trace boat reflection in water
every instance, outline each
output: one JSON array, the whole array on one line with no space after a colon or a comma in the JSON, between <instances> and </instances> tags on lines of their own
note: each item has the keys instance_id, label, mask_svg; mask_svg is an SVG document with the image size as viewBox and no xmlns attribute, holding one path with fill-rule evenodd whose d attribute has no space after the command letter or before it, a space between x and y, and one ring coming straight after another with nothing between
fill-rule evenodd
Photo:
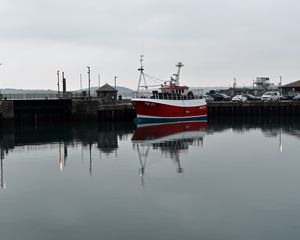
<instances>
[{"instance_id":1,"label":"boat reflection in water","mask_svg":"<svg viewBox=\"0 0 300 240\"><path fill-rule=\"evenodd\" d=\"M143 177L145 173L146 162L150 149L156 150L160 150L165 156L171 158L176 162L177 166L177 172L182 174L183 170L180 161L180 152L188 150L189 146L193 145L202 146L204 136L208 127L207 121L186 121L184 122L173 122L163 123L147 124L137 125L133 136L132 141L137 150L141 167L139 171L141 178L142 184L143 186Z\"/></svg>"}]
</instances>

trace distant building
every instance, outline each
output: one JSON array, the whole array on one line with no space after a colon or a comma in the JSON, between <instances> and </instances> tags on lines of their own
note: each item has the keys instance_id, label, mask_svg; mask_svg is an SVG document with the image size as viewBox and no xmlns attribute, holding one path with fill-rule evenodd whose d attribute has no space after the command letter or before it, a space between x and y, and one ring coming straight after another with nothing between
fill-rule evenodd
<instances>
[{"instance_id":1,"label":"distant building","mask_svg":"<svg viewBox=\"0 0 300 240\"><path fill-rule=\"evenodd\" d=\"M280 88L283 95L288 95L289 93L300 92L300 80L296 81L282 86Z\"/></svg>"},{"instance_id":2,"label":"distant building","mask_svg":"<svg viewBox=\"0 0 300 240\"><path fill-rule=\"evenodd\" d=\"M257 95L259 95L266 91L270 90L274 90L276 88L274 84L275 83L271 83L269 77L257 77L255 81L253 83L254 94Z\"/></svg>"},{"instance_id":3,"label":"distant building","mask_svg":"<svg viewBox=\"0 0 300 240\"><path fill-rule=\"evenodd\" d=\"M269 77L257 77L255 81L254 82L254 88L258 90L273 90L275 87L274 83L271 83Z\"/></svg>"},{"instance_id":4,"label":"distant building","mask_svg":"<svg viewBox=\"0 0 300 240\"><path fill-rule=\"evenodd\" d=\"M115 104L117 101L117 93L118 91L114 88L108 84L107 83L101 87L100 88L96 90L97 96L97 97L102 104Z\"/></svg>"}]
</instances>

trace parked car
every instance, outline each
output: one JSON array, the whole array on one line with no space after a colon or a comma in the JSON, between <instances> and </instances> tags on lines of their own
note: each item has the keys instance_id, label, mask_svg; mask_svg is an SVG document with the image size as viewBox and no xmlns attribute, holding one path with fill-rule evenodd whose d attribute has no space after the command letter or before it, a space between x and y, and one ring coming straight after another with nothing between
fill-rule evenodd
<instances>
[{"instance_id":1,"label":"parked car","mask_svg":"<svg viewBox=\"0 0 300 240\"><path fill-rule=\"evenodd\" d=\"M212 95L212 97L214 100L215 101L230 101L231 99L230 97L225 94L221 93L216 93Z\"/></svg>"},{"instance_id":2,"label":"parked car","mask_svg":"<svg viewBox=\"0 0 300 240\"><path fill-rule=\"evenodd\" d=\"M209 95L203 95L203 98L207 101L205 102L210 102L214 101L214 98Z\"/></svg>"},{"instance_id":3,"label":"parked car","mask_svg":"<svg viewBox=\"0 0 300 240\"><path fill-rule=\"evenodd\" d=\"M261 96L262 101L279 101L280 99L280 93L277 91L267 91L269 92L265 92L262 96L262 98Z\"/></svg>"},{"instance_id":4,"label":"parked car","mask_svg":"<svg viewBox=\"0 0 300 240\"><path fill-rule=\"evenodd\" d=\"M247 98L245 96L241 95L237 95L235 96L231 99L231 100L235 102L243 102L247 101Z\"/></svg>"},{"instance_id":5,"label":"parked car","mask_svg":"<svg viewBox=\"0 0 300 240\"><path fill-rule=\"evenodd\" d=\"M294 100L292 99L300 93L295 92L291 92L286 95L281 96L281 100Z\"/></svg>"},{"instance_id":6,"label":"parked car","mask_svg":"<svg viewBox=\"0 0 300 240\"><path fill-rule=\"evenodd\" d=\"M243 94L243 96L247 98L247 101L259 101L262 99L259 97L255 96L251 94L246 93L248 94Z\"/></svg>"},{"instance_id":7,"label":"parked car","mask_svg":"<svg viewBox=\"0 0 300 240\"><path fill-rule=\"evenodd\" d=\"M300 101L300 93L298 93L295 97L294 96L292 100L295 101Z\"/></svg>"},{"instance_id":8,"label":"parked car","mask_svg":"<svg viewBox=\"0 0 300 240\"><path fill-rule=\"evenodd\" d=\"M291 98L290 96L286 95L281 95L280 98L280 100L292 100L294 96Z\"/></svg>"}]
</instances>

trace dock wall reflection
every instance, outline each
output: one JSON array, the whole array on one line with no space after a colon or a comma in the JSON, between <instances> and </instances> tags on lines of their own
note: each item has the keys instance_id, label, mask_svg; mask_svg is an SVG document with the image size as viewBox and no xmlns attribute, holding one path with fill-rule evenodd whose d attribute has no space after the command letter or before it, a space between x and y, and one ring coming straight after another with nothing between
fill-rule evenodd
<instances>
[{"instance_id":1,"label":"dock wall reflection","mask_svg":"<svg viewBox=\"0 0 300 240\"><path fill-rule=\"evenodd\" d=\"M1 169L0 184L1 189L5 189L5 159L11 152L40 151L53 148L57 149L57 157L58 167L61 171L67 167L68 161L69 148L76 146L80 146L84 152L88 152L89 169L87 171L91 176L93 173L93 162L92 149L97 150L101 153L107 155L116 154L119 147L119 141L131 141L134 148L137 154L136 159L140 167L139 172L142 177L145 173L146 164L149 151L160 151L165 157L173 160L176 165L176 170L179 174L184 172L184 166L180 159L181 152L188 151L191 146L196 147L205 147L205 135L215 134L230 129L237 132L244 133L252 129L257 129L263 132L266 137L278 137L280 149L282 150L281 137L282 133L300 138L300 118L296 117L266 117L255 118L254 116L245 118L237 117L226 117L209 119L207 123L178 123L170 125L135 126L132 121L115 123L110 122L95 124L88 124L42 125L34 126L28 125L24 125L14 128L10 128L0 129L0 152L1 160L0 165Z\"/></svg>"}]
</instances>

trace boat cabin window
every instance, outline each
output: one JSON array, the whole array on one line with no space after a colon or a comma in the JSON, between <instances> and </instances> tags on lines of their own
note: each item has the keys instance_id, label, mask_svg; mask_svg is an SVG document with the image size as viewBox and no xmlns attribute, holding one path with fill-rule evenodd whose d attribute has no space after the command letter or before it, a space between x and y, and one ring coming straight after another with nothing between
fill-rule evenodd
<instances>
[{"instance_id":1,"label":"boat cabin window","mask_svg":"<svg viewBox=\"0 0 300 240\"><path fill-rule=\"evenodd\" d=\"M162 94L163 93L170 94L180 94L184 95L188 93L187 92L188 89L181 88L173 89L175 88L170 89L166 88L165 89L161 89Z\"/></svg>"}]
</instances>

